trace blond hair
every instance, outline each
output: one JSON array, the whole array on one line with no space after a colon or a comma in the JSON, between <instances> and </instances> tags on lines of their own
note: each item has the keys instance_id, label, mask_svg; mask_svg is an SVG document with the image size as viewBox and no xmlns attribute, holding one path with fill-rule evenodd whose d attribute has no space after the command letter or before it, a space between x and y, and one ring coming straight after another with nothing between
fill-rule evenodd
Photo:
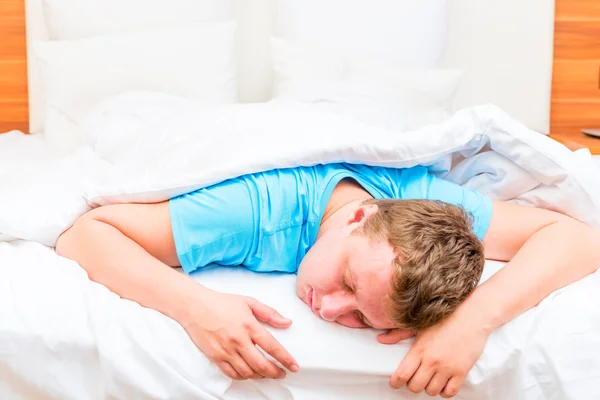
<instances>
[{"instance_id":1,"label":"blond hair","mask_svg":"<svg viewBox=\"0 0 600 400\"><path fill-rule=\"evenodd\" d=\"M367 200L363 204L377 204L378 212L367 219L361 229L356 232L371 238L386 239L398 255L394 261L391 288L388 299L388 313L394 322L407 329L422 330L438 323L450 315L468 296L476 287L481 277L485 261L482 243L472 231L472 217L461 207L439 201L427 200Z\"/></svg>"}]
</instances>

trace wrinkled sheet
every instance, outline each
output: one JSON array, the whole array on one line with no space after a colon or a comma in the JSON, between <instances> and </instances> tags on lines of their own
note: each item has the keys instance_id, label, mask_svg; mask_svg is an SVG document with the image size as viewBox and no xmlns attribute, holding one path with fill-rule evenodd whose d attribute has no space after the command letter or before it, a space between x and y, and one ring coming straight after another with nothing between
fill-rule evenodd
<instances>
[{"instance_id":1,"label":"wrinkled sheet","mask_svg":"<svg viewBox=\"0 0 600 400\"><path fill-rule=\"evenodd\" d=\"M295 320L290 330L271 330L299 361L302 371L281 381L231 382L197 350L179 325L159 313L123 299L91 280L77 264L56 255L51 248L59 234L84 212L99 205L130 201L158 201L244 173L279 167L341 161L401 167L426 164L434 173L501 199L551 208L571 215L597 228L600 224L598 172L587 152L574 153L543 136L530 131L491 105L463 110L446 122L410 132L395 132L361 123L349 117L300 106L269 104L204 109L175 99L123 97L94 109L81 124L90 144L66 155L51 152L38 137L26 137L16 132L0 137L0 235L0 319L0 398L28 398L125 399L144 398L307 399L330 398L428 398L388 389L387 380L410 346L411 340L390 347L376 343L374 330L351 330L317 320L293 293L294 275L254 274L241 268L211 269L193 277L216 290L252 295ZM495 331L457 398L468 399L593 399L600 373L600 345L599 277L597 273L551 295L538 306ZM487 262L486 277L502 266Z\"/></svg>"}]
</instances>

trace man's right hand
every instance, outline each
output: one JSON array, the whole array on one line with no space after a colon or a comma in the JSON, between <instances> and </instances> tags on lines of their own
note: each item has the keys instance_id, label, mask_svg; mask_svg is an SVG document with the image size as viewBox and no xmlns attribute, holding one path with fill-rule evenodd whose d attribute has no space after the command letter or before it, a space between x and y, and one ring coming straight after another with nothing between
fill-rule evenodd
<instances>
[{"instance_id":1,"label":"man's right hand","mask_svg":"<svg viewBox=\"0 0 600 400\"><path fill-rule=\"evenodd\" d=\"M170 220L169 201L152 204L119 204L99 207L85 214L70 228L61 235L57 242L56 251L59 255L78 262L86 271L91 279L105 286L123 298L134 301L141 305L158 311L181 324L198 347L229 376L234 379L261 378L282 378L286 373L257 350L256 344L287 368L294 371L297 364L293 357L269 334L259 321L265 322L276 328L288 328L292 323L274 310L248 297L219 293L204 287L189 277L174 270L169 266L179 266Z\"/></svg>"},{"instance_id":2,"label":"man's right hand","mask_svg":"<svg viewBox=\"0 0 600 400\"><path fill-rule=\"evenodd\" d=\"M264 354L258 350L257 345L292 372L297 372L299 368L297 362L279 342L270 334L260 322L266 323L277 328L287 328L291 325L292 321L281 316L277 311L250 297L221 293L203 287L201 295L201 304L191 306L203 311L193 312L194 317L189 319L182 324L193 341L208 358L212 361L229 377L236 380L270 378L281 379L286 376L285 371L266 358Z\"/></svg>"}]
</instances>

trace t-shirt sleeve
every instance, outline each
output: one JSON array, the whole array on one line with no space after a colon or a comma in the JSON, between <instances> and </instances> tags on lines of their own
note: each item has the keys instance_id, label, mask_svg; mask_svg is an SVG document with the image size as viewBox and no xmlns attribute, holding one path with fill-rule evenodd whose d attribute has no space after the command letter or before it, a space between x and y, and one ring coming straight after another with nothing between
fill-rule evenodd
<instances>
[{"instance_id":1,"label":"t-shirt sleeve","mask_svg":"<svg viewBox=\"0 0 600 400\"><path fill-rule=\"evenodd\" d=\"M439 200L452 204L462 206L473 219L473 231L479 239L483 239L489 227L492 215L493 204L490 198L474 190L463 187L457 184L437 177L429 173L426 168L422 167L407 169L403 177L406 191L404 198L422 198L432 200Z\"/></svg>"}]
</instances>

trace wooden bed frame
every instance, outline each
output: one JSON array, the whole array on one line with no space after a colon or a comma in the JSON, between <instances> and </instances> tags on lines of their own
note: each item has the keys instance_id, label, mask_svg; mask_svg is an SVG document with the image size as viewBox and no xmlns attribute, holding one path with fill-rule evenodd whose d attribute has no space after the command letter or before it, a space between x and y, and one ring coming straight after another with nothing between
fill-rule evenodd
<instances>
[{"instance_id":1,"label":"wooden bed frame","mask_svg":"<svg viewBox=\"0 0 600 400\"><path fill-rule=\"evenodd\" d=\"M24 0L1 0L0 5L0 133L15 129L25 132L29 131L27 76L27 67L25 19L25 7Z\"/></svg>"},{"instance_id":2,"label":"wooden bed frame","mask_svg":"<svg viewBox=\"0 0 600 400\"><path fill-rule=\"evenodd\" d=\"M555 33L551 111L551 135L564 143L583 137L578 131L582 128L600 128L600 39L600 0L556 0ZM25 0L1 0L0 5L0 133L15 129L29 132L27 74ZM587 139L591 141L587 147L595 146L600 153L600 139Z\"/></svg>"},{"instance_id":3,"label":"wooden bed frame","mask_svg":"<svg viewBox=\"0 0 600 400\"><path fill-rule=\"evenodd\" d=\"M579 131L583 128L600 128L600 2L596 0L556 0L554 51L551 110L551 136L573 149L586 147L596 154L600 154L600 139L587 137Z\"/></svg>"}]
</instances>

